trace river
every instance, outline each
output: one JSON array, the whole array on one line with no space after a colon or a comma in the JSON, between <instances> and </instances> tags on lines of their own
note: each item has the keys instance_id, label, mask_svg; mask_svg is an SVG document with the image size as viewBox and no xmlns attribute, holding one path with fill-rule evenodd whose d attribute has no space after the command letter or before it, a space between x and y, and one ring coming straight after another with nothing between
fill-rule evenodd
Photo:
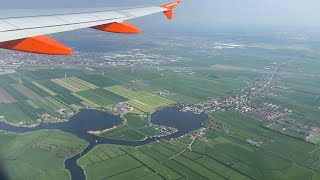
<instances>
[{"instance_id":1,"label":"river","mask_svg":"<svg viewBox=\"0 0 320 180\"><path fill-rule=\"evenodd\" d=\"M0 130L15 132L19 133L28 132L44 129L58 129L68 133L72 133L78 137L89 142L89 144L82 153L70 158L65 161L65 168L70 171L72 180L85 180L84 170L75 162L83 155L90 151L95 146L99 144L109 144L131 146L140 146L148 144L158 140L166 140L180 137L190 132L201 128L202 123L209 117L205 114L196 114L189 112L183 112L178 108L174 107L170 107L157 111L151 115L151 122L158 125L172 127L178 129L178 131L170 135L158 138L156 137L146 139L142 141L131 141L112 139L101 137L87 133L89 131L101 131L105 129L111 128L121 123L122 119L118 116L109 114L105 112L97 110L87 109L80 110L80 112L74 116L67 122L52 124L42 124L33 128L16 127L0 121Z\"/></svg>"}]
</instances>

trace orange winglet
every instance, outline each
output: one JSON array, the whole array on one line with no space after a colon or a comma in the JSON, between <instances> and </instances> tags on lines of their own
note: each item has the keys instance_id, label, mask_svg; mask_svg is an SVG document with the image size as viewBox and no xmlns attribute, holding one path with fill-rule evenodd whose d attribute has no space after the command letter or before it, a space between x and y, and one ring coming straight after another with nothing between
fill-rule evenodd
<instances>
[{"instance_id":1,"label":"orange winglet","mask_svg":"<svg viewBox=\"0 0 320 180\"><path fill-rule=\"evenodd\" d=\"M0 48L12 50L27 52L42 54L55 55L70 55L71 53L71 49L45 36L37 36L33 37L27 38L22 39L4 42L0 42Z\"/></svg>"},{"instance_id":2,"label":"orange winglet","mask_svg":"<svg viewBox=\"0 0 320 180\"><path fill-rule=\"evenodd\" d=\"M137 34L141 32L141 30L125 22L121 22L121 23L114 22L114 23L107 24L91 27L94 29L104 31L116 33L133 34Z\"/></svg>"},{"instance_id":3,"label":"orange winglet","mask_svg":"<svg viewBox=\"0 0 320 180\"><path fill-rule=\"evenodd\" d=\"M174 0L176 1L160 6L163 8L169 9L168 10L163 12L166 16L168 20L171 20L173 16L173 11L174 7L175 7L182 1L180 0Z\"/></svg>"}]
</instances>

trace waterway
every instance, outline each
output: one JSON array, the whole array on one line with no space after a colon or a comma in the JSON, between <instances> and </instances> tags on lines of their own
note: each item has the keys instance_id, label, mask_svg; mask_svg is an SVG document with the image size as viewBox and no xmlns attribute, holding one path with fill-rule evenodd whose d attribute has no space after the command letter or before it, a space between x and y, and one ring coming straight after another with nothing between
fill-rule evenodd
<instances>
[{"instance_id":1,"label":"waterway","mask_svg":"<svg viewBox=\"0 0 320 180\"><path fill-rule=\"evenodd\" d=\"M89 142L89 144L82 153L70 158L65 161L65 168L70 171L73 180L85 180L84 170L75 162L83 155L90 151L95 146L99 144L109 144L131 146L140 146L148 144L158 140L167 140L180 137L190 132L201 128L202 123L209 117L205 114L196 114L189 112L181 112L179 108L171 107L156 111L156 112L151 115L151 122L158 125L177 128L179 130L172 134L162 137L156 137L148 138L142 141L131 141L112 139L97 136L88 133L88 131L101 131L105 129L111 128L121 123L122 119L118 116L109 114L103 111L87 109L80 110L80 112L74 116L67 122L52 124L42 124L33 128L15 127L0 121L0 130L15 132L19 133L28 132L44 129L58 129L68 133L72 133L78 137Z\"/></svg>"}]
</instances>

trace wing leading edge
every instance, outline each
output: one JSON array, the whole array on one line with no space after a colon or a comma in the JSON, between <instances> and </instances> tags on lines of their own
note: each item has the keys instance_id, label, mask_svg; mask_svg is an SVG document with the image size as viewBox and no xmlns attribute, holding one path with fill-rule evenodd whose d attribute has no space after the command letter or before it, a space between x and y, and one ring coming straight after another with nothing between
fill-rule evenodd
<instances>
[{"instance_id":1,"label":"wing leading edge","mask_svg":"<svg viewBox=\"0 0 320 180\"><path fill-rule=\"evenodd\" d=\"M27 16L19 16L0 18L0 48L33 53L55 55L71 55L71 49L44 35L86 28L92 28L98 30L109 32L117 33L136 34L141 32L139 29L125 22L127 20L141 17L157 13L163 12L169 20L172 19L173 8L180 3L180 0L176 0L173 2L159 7L153 6L134 8L111 10L93 10L85 12L77 12L61 14L55 13L49 15Z\"/></svg>"}]
</instances>

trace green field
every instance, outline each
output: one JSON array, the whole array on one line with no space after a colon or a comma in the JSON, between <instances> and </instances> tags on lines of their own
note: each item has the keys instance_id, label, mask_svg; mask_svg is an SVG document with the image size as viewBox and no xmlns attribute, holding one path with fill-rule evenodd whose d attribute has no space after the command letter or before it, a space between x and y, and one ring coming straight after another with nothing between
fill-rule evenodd
<instances>
[{"instance_id":1,"label":"green field","mask_svg":"<svg viewBox=\"0 0 320 180\"><path fill-rule=\"evenodd\" d=\"M134 157L128 154L123 150L115 146L105 145L100 145L95 147L92 151L80 158L77 163L84 168L87 180L94 179L102 179L106 178L111 179L135 179L147 177L152 177L156 179L161 179L161 177L153 172L151 169L145 166Z\"/></svg>"},{"instance_id":2,"label":"green field","mask_svg":"<svg viewBox=\"0 0 320 180\"><path fill-rule=\"evenodd\" d=\"M304 171L309 172L310 178L315 169L318 174L320 169L320 162L317 157L316 151L318 146L280 134L269 130L263 127L259 121L232 113L218 112L213 114L214 118L224 122L229 125L229 131L231 131L231 135L227 136L220 132L222 129L208 130L207 135L214 140L218 137L223 137L239 144L237 149L224 147L218 148L222 152L232 154L236 151L241 154L233 157L240 157L245 158L240 161L255 163L257 158L262 158L260 162L266 161L263 168L268 169L266 162L270 162L270 166L272 166L272 161L278 161L274 164L280 165L286 162L288 164L299 164L299 166L291 167L296 170L300 169L300 174ZM250 139L262 142L261 148L253 148L256 153L252 153L249 151L245 151L242 146L248 146L245 140ZM261 174L253 173L256 170L250 170L255 177L270 175L262 169ZM240 164L239 167L249 172L249 169L244 164ZM283 173L286 176L289 174ZM241 147L242 150L238 149ZM283 177L287 179L288 177ZM251 155L256 154L258 155Z\"/></svg>"},{"instance_id":3,"label":"green field","mask_svg":"<svg viewBox=\"0 0 320 180\"><path fill-rule=\"evenodd\" d=\"M107 77L95 74L91 75L85 75L77 76L81 79L95 85L99 87L107 87L116 85L121 84L121 83L115 80L108 78Z\"/></svg>"},{"instance_id":4,"label":"green field","mask_svg":"<svg viewBox=\"0 0 320 180\"><path fill-rule=\"evenodd\" d=\"M96 90L91 90L79 92L78 94L83 97L91 100L102 107L112 106L118 103L118 102L122 102L127 101L127 99L118 95L103 89L94 89Z\"/></svg>"},{"instance_id":5,"label":"green field","mask_svg":"<svg viewBox=\"0 0 320 180\"><path fill-rule=\"evenodd\" d=\"M106 72L106 76L110 77L124 84L130 83L134 80L143 80L150 85L146 87L140 87L141 90L152 92L164 90L168 90L176 94L168 97L170 99L176 102L191 104L208 100L210 98L224 97L232 95L240 88L246 87L247 83L262 75L256 72L240 71L229 71L206 69L201 70L195 69L196 75L192 75L181 72L175 72L167 70L161 71L157 71L154 69L142 69L138 68L137 70L123 68L117 69ZM118 91L128 98L138 98L135 96L129 96L134 94L123 91L121 93L119 88Z\"/></svg>"},{"instance_id":6,"label":"green field","mask_svg":"<svg viewBox=\"0 0 320 180\"><path fill-rule=\"evenodd\" d=\"M160 141L136 147L107 144L95 146L92 150L82 156L77 162L84 170L87 179L156 179L229 179L233 180L256 179L269 180L273 179L298 180L304 179L313 180L320 180L320 132L316 127L320 127L320 78L319 47L318 38L306 41L310 37L302 32L301 36L307 39L292 40L296 35L288 37L288 33L268 33L266 37L259 33L249 33L256 38L248 38L242 33L240 37L223 32L215 36L203 38L195 37L191 39L182 39L180 35L175 37L179 42L177 46L167 36L158 40L142 37L148 40L137 47L126 40L132 48L147 49L150 54L170 59L167 63L158 65L135 65L123 67L94 67L92 71L77 69L65 69L59 68L32 70L23 70L24 66L15 73L0 76L0 120L15 124L37 124L41 115L47 113L55 117L60 117L58 109L69 109L76 113L83 107L112 110L113 106L122 101L135 108L128 112L118 112L124 121L113 129L104 132L99 136L130 141L137 141L162 134L149 126L147 115L163 107L171 106L178 103L191 104L203 102L213 98L223 98L240 94L244 88L250 88L266 74L272 73L267 68L279 64L279 79L269 92L255 99L259 103L269 102L294 111L288 118L302 122L301 130L307 123L312 131L302 130L303 138L294 138L281 133L286 126L273 122L269 126L258 120L237 113L226 111L209 113L208 128L203 129L203 137L194 140L188 135L168 141ZM27 133L12 133L0 131L0 160L4 163L11 179L70 179L70 173L64 169L64 160L80 152L89 144L73 135L55 130L43 130ZM227 37L226 43L244 44L244 48L215 48L217 42L222 40ZM169 91L171 95L164 97L156 96L155 92L164 90ZM174 61L174 57L182 58L182 61ZM309 136L308 143L303 139Z\"/></svg>"},{"instance_id":7,"label":"green field","mask_svg":"<svg viewBox=\"0 0 320 180\"><path fill-rule=\"evenodd\" d=\"M111 178L120 179L123 177L138 175L144 176L159 175L157 178L174 179L284 179L303 179L305 178L315 180L320 177L319 146L307 143L264 128L260 122L254 119L241 115L229 112L214 112L215 121L220 121L224 122L230 133L228 135L218 126L205 130L206 141L196 140L192 147L192 151L186 148L192 140L188 137L180 138L169 142L160 142L138 147L133 147L110 145L99 145L87 154L78 160L78 164L82 166L85 170L86 174L89 179L102 178ZM254 146L245 141L248 139L263 143L259 146ZM139 128L142 124L135 122L127 122L133 127ZM106 166L110 171L103 171L99 166ZM123 132L127 128L117 129ZM115 162L121 162L121 167ZM115 137L121 136L121 134L117 134Z\"/></svg>"},{"instance_id":8,"label":"green field","mask_svg":"<svg viewBox=\"0 0 320 180\"><path fill-rule=\"evenodd\" d=\"M13 103L1 104L2 109L9 109L5 112L0 112L0 115L5 115L5 120L13 124L24 123L30 124L35 123L41 114L48 113L54 117L60 117L58 109L68 109L76 111L80 108L86 106L97 108L105 108L109 109L116 104L120 102L125 102L135 108L136 112L145 113L153 112L159 108L173 105L177 102L192 103L203 101L210 97L217 97L231 95L237 89L243 86L249 75L245 75L236 77L238 74L231 73L217 72L219 78L214 78L205 71L201 71L203 75L194 76L183 73L178 73L171 71L155 71L147 69L136 71L132 71L124 68L106 71L104 76L79 70L65 69L55 69L30 71L22 70L14 74L4 76L1 85L2 91L7 92L10 96L3 95L2 99ZM130 81L139 79L143 80L151 85L140 89L134 90L127 86ZM166 97L154 96L154 92L160 90L168 90L176 95ZM128 129L128 134L135 135L139 135L135 132ZM146 128L140 131L148 134L150 130ZM22 84L17 82L19 75L22 79ZM9 113L16 110L16 114ZM67 78L63 78L66 72ZM230 89L230 91L225 91L225 89Z\"/></svg>"},{"instance_id":9,"label":"green field","mask_svg":"<svg viewBox=\"0 0 320 180\"><path fill-rule=\"evenodd\" d=\"M0 148L1 160L6 166L5 168L8 174L11 179L41 179L45 180L54 179L70 179L70 175L68 171L64 169L64 161L69 158L83 151L83 150L88 144L87 142L76 137L76 136L55 130L42 130L29 133L21 133L23 134L14 133L0 132L0 141L1 145Z\"/></svg>"},{"instance_id":10,"label":"green field","mask_svg":"<svg viewBox=\"0 0 320 180\"><path fill-rule=\"evenodd\" d=\"M136 92L124 87L118 80L111 79L97 74L91 74L84 71L74 70L50 69L46 75L45 70L30 71L22 70L15 74L11 74L7 76L0 76L4 78L1 84L1 91L4 92L0 98L0 106L3 111L0 111L0 116L4 116L4 120L13 124L32 124L37 123L41 115L47 113L53 117L61 117L57 110L64 109L69 109L76 112L82 107L87 107L110 109L119 102L126 102L137 109L133 112L146 113L152 112L161 107L169 106L176 103L174 101L161 97L157 96L152 93L141 90ZM147 128L141 130L143 134L153 133ZM22 79L22 83L18 83L12 79L19 79L18 74ZM128 130L128 133L137 134L136 132ZM69 77L64 78L65 72Z\"/></svg>"},{"instance_id":11,"label":"green field","mask_svg":"<svg viewBox=\"0 0 320 180\"><path fill-rule=\"evenodd\" d=\"M147 137L152 137L157 135L161 135L162 134L158 131L148 126L148 121L146 117L142 117L141 115L132 113L128 113L123 115L124 121L125 119L124 124L114 129L105 132L100 135L102 136L115 139L120 139L132 141L138 141L143 139Z\"/></svg>"},{"instance_id":12,"label":"green field","mask_svg":"<svg viewBox=\"0 0 320 180\"><path fill-rule=\"evenodd\" d=\"M17 103L5 104L0 104L0 110L1 108L0 115L0 116L4 116L4 119L9 122L15 124L19 124L20 122L24 122L32 124L35 123L38 118L38 117L35 111L31 110L33 109L26 103L21 102Z\"/></svg>"},{"instance_id":13,"label":"green field","mask_svg":"<svg viewBox=\"0 0 320 180\"><path fill-rule=\"evenodd\" d=\"M209 98L216 98L220 97L230 96L236 92L240 88L245 86L245 80L240 77L236 78L228 78L224 77L220 78L208 78L200 77L189 75L176 73L176 74L165 77L152 80L150 83L152 87L159 90L163 89L168 90L176 94L170 98L173 100L178 102L191 104L205 101Z\"/></svg>"},{"instance_id":14,"label":"green field","mask_svg":"<svg viewBox=\"0 0 320 180\"><path fill-rule=\"evenodd\" d=\"M92 84L82 80L76 77L71 77L69 78L52 79L50 80L61 86L67 89L72 92L78 92L87 90L91 89L95 89L98 87Z\"/></svg>"},{"instance_id":15,"label":"green field","mask_svg":"<svg viewBox=\"0 0 320 180\"><path fill-rule=\"evenodd\" d=\"M171 100L158 96L157 96L145 91L133 91L128 89L121 86L112 86L105 88L105 89L113 93L128 99L127 103L137 109L144 112L152 112L158 108L168 106L175 104L175 102Z\"/></svg>"},{"instance_id":16,"label":"green field","mask_svg":"<svg viewBox=\"0 0 320 180\"><path fill-rule=\"evenodd\" d=\"M320 114L320 100L319 96L320 92L319 78L315 77L309 77L301 76L291 75L282 80L279 86L287 89L277 88L272 89L272 95L262 99L262 100L283 106L295 110L291 117L298 121L313 125L319 126L320 124L319 118Z\"/></svg>"}]
</instances>

